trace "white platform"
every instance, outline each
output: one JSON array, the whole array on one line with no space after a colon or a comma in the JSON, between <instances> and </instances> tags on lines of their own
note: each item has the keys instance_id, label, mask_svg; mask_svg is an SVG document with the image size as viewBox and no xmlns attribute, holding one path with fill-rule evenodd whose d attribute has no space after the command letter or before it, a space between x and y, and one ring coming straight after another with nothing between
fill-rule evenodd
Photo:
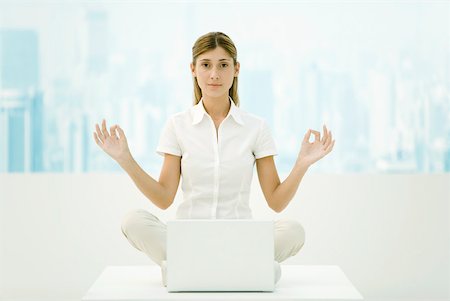
<instances>
[{"instance_id":1,"label":"white platform","mask_svg":"<svg viewBox=\"0 0 450 301\"><path fill-rule=\"evenodd\" d=\"M160 267L155 265L147 265L143 266L108 266L102 273L82 299L84 301L103 301L124 300L128 301L185 300L195 301L200 300L218 301L233 300L257 301L262 300L268 301L299 300L305 301L310 300L363 300L362 296L356 289L338 266L281 265L282 273L281 279L277 284L274 292L211 292L169 293L166 287L162 286Z\"/></svg>"}]
</instances>

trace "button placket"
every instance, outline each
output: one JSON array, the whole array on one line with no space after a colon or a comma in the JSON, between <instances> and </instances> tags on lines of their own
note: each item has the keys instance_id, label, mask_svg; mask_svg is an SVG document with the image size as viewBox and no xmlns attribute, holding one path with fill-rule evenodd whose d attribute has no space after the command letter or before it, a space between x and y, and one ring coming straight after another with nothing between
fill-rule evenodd
<instances>
[{"instance_id":1,"label":"button placket","mask_svg":"<svg viewBox=\"0 0 450 301\"><path fill-rule=\"evenodd\" d=\"M214 157L214 184L213 199L213 203L211 207L211 217L216 220L217 210L218 201L219 181L219 168L220 164L219 151L219 144L220 138L219 140L220 134L219 136L221 124L219 127L217 131L217 135L216 132L215 125L211 117L208 116L211 122L213 135L212 134L213 139Z\"/></svg>"}]
</instances>

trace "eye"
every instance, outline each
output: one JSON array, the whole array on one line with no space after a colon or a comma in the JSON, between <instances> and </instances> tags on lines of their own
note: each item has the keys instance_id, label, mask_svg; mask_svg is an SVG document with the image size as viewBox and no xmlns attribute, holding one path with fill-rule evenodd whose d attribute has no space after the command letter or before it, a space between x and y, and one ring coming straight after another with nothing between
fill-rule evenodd
<instances>
[{"instance_id":1,"label":"eye","mask_svg":"<svg viewBox=\"0 0 450 301\"><path fill-rule=\"evenodd\" d=\"M227 64L222 64L222 66L226 66L225 67L229 65Z\"/></svg>"},{"instance_id":2,"label":"eye","mask_svg":"<svg viewBox=\"0 0 450 301\"><path fill-rule=\"evenodd\" d=\"M208 63L203 63L202 66L208 65Z\"/></svg>"}]
</instances>

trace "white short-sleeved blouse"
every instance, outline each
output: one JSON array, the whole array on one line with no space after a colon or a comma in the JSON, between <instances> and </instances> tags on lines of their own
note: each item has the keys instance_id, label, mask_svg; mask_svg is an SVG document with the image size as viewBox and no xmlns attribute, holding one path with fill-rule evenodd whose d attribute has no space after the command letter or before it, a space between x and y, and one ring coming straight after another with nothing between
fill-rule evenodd
<instances>
[{"instance_id":1,"label":"white short-sleeved blouse","mask_svg":"<svg viewBox=\"0 0 450 301\"><path fill-rule=\"evenodd\" d=\"M276 147L270 130L264 119L243 111L236 106L230 97L231 106L228 114L219 126L217 137L214 122L204 108L202 98L198 104L185 111L171 115L163 128L156 151L160 155L164 156L164 153L181 156L181 169L183 200L177 209L176 218L181 219L252 219L252 214L249 204L249 196L255 160L266 156L277 155Z\"/></svg>"}]
</instances>

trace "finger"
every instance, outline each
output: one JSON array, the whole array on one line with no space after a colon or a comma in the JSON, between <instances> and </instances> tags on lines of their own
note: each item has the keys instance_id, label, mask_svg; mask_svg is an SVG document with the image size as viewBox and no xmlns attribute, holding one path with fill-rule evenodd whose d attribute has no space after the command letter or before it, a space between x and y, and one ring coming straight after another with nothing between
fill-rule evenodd
<instances>
[{"instance_id":1,"label":"finger","mask_svg":"<svg viewBox=\"0 0 450 301\"><path fill-rule=\"evenodd\" d=\"M99 138L102 143L104 142L105 138L102 133L98 124L96 124L96 132Z\"/></svg>"},{"instance_id":2,"label":"finger","mask_svg":"<svg viewBox=\"0 0 450 301\"><path fill-rule=\"evenodd\" d=\"M322 140L322 144L324 144L325 145L327 141L328 137L328 133L329 133L327 130L326 126L324 124L323 126L323 130L324 134Z\"/></svg>"},{"instance_id":3,"label":"finger","mask_svg":"<svg viewBox=\"0 0 450 301\"><path fill-rule=\"evenodd\" d=\"M332 134L330 130L328 133L328 136L326 142L325 140L324 149L325 149L331 144L332 140Z\"/></svg>"},{"instance_id":4,"label":"finger","mask_svg":"<svg viewBox=\"0 0 450 301\"><path fill-rule=\"evenodd\" d=\"M126 138L125 137L124 131L119 127L121 126L117 126L117 130L120 136L119 140L120 139Z\"/></svg>"},{"instance_id":5,"label":"finger","mask_svg":"<svg viewBox=\"0 0 450 301\"><path fill-rule=\"evenodd\" d=\"M106 127L106 123L105 119L103 119L102 124L102 132L105 137L106 138L110 137L109 133Z\"/></svg>"},{"instance_id":6,"label":"finger","mask_svg":"<svg viewBox=\"0 0 450 301\"><path fill-rule=\"evenodd\" d=\"M97 138L97 133L95 132L93 132L93 136L95 141L97 145L102 146L102 145L98 137Z\"/></svg>"},{"instance_id":7,"label":"finger","mask_svg":"<svg viewBox=\"0 0 450 301\"><path fill-rule=\"evenodd\" d=\"M118 138L116 134L116 129L117 125L113 126L111 126L110 129L111 137L115 139L119 139Z\"/></svg>"},{"instance_id":8,"label":"finger","mask_svg":"<svg viewBox=\"0 0 450 301\"><path fill-rule=\"evenodd\" d=\"M303 141L305 143L309 143L309 139L311 134L311 130L308 130L305 135Z\"/></svg>"},{"instance_id":9,"label":"finger","mask_svg":"<svg viewBox=\"0 0 450 301\"><path fill-rule=\"evenodd\" d=\"M330 142L330 145L326 148L325 152L327 153L331 152L334 146L335 142L335 140L333 140L331 144Z\"/></svg>"},{"instance_id":10,"label":"finger","mask_svg":"<svg viewBox=\"0 0 450 301\"><path fill-rule=\"evenodd\" d=\"M320 132L313 130L310 131L314 134L315 138L314 142L320 141Z\"/></svg>"}]
</instances>

